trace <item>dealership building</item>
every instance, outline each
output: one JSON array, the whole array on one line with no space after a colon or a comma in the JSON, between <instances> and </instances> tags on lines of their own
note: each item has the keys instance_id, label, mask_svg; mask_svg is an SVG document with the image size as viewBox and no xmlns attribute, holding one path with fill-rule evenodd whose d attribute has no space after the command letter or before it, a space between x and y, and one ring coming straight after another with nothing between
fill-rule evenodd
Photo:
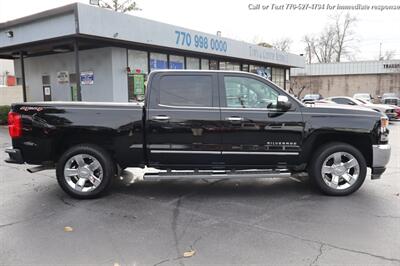
<instances>
[{"instance_id":1,"label":"dealership building","mask_svg":"<svg viewBox=\"0 0 400 266\"><path fill-rule=\"evenodd\" d=\"M14 60L16 81L24 87L24 99L28 101L72 100L125 102L143 98L148 74L154 69L188 69L233 70L251 72L267 77L283 88L289 87L290 69L304 67L304 57L227 38L154 21L79 3L72 4L0 24L0 58Z\"/></svg>"},{"instance_id":2,"label":"dealership building","mask_svg":"<svg viewBox=\"0 0 400 266\"><path fill-rule=\"evenodd\" d=\"M304 68L300 69L294 69L290 72L292 73L290 89L295 93L303 87L302 95L309 93L319 93L325 97L332 96L352 96L356 93L369 93L373 96L376 97L388 92L400 94L400 60L381 60L377 61L361 61L333 63L326 63L306 64Z\"/></svg>"}]
</instances>

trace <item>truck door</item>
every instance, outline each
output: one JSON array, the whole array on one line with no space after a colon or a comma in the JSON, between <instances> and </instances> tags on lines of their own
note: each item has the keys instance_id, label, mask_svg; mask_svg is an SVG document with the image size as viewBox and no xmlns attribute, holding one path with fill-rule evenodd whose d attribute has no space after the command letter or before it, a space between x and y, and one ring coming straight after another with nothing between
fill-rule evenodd
<instances>
[{"instance_id":1,"label":"truck door","mask_svg":"<svg viewBox=\"0 0 400 266\"><path fill-rule=\"evenodd\" d=\"M220 115L218 91L218 78L217 73L181 72L164 72L162 73L155 73L149 84L147 108L147 154L150 165L166 165L171 168L191 165L208 167L221 164L221 148Z\"/></svg>"},{"instance_id":2,"label":"truck door","mask_svg":"<svg viewBox=\"0 0 400 266\"><path fill-rule=\"evenodd\" d=\"M284 93L275 86L261 77L237 74L221 73L219 75L221 102L222 141L223 149L222 154L223 162L227 165L237 166L241 165L246 166L272 166L281 165L282 167L295 163L298 158L300 150L304 124L303 126L302 116L297 102L292 99L292 105L291 109L283 112L277 109L277 96Z\"/></svg>"}]
</instances>

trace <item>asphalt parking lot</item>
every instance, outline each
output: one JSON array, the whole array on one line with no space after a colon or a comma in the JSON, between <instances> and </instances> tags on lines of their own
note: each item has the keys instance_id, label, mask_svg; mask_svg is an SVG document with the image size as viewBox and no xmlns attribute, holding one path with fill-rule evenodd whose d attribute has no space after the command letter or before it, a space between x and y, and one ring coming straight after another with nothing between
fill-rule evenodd
<instances>
[{"instance_id":1,"label":"asphalt parking lot","mask_svg":"<svg viewBox=\"0 0 400 266\"><path fill-rule=\"evenodd\" d=\"M4 148L10 146L7 129L1 126L0 131L0 265L190 265L247 265L251 264L268 265L322 265L326 264L379 265L400 265L400 122L390 125L391 133L392 157L389 166L382 179L373 181L368 178L360 190L354 194L346 197L329 197L320 195L309 187L307 183L289 179L210 181L185 181L139 182L131 184L126 180L116 181L109 196L100 199L81 201L70 198L58 187L54 171L45 171L34 174L26 173L26 166L4 164ZM183 253L192 250L191 256L184 258ZM71 232L65 232L65 227L70 227Z\"/></svg>"}]
</instances>

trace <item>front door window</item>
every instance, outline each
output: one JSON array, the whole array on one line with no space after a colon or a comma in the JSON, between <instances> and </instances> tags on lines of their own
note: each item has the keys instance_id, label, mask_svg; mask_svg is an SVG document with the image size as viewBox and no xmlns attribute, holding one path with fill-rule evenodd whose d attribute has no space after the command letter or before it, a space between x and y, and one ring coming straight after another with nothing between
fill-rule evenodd
<instances>
[{"instance_id":1,"label":"front door window","mask_svg":"<svg viewBox=\"0 0 400 266\"><path fill-rule=\"evenodd\" d=\"M224 76L225 89L226 101L226 106L230 108L276 108L277 100L279 93L266 84L255 79L244 77L238 77Z\"/></svg>"}]
</instances>

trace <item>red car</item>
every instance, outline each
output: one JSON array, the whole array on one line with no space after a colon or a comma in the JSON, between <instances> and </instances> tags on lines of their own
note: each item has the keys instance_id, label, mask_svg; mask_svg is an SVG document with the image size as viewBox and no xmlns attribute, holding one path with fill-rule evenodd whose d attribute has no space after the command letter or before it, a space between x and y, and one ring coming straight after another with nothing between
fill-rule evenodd
<instances>
[{"instance_id":1,"label":"red car","mask_svg":"<svg viewBox=\"0 0 400 266\"><path fill-rule=\"evenodd\" d=\"M398 106L393 106L393 108L394 108L397 115L396 119L400 119L400 107Z\"/></svg>"}]
</instances>

